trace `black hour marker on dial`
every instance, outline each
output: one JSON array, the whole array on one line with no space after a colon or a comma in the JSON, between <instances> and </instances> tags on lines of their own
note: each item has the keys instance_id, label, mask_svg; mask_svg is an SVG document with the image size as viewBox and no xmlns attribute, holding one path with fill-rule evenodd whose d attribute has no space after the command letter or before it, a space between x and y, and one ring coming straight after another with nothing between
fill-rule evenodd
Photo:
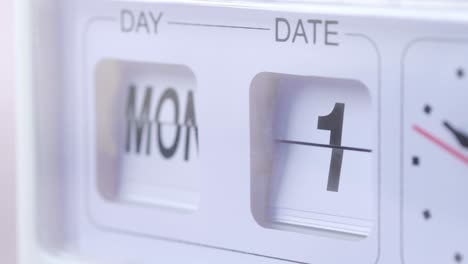
<instances>
[{"instance_id":1,"label":"black hour marker on dial","mask_svg":"<svg viewBox=\"0 0 468 264\"><path fill-rule=\"evenodd\" d=\"M431 219L432 215L430 211L426 209L426 210L423 211L423 215L424 219L428 220Z\"/></svg>"},{"instance_id":2,"label":"black hour marker on dial","mask_svg":"<svg viewBox=\"0 0 468 264\"><path fill-rule=\"evenodd\" d=\"M456 253L454 257L455 262L458 263L462 263L463 259L463 257L460 253Z\"/></svg>"},{"instance_id":3,"label":"black hour marker on dial","mask_svg":"<svg viewBox=\"0 0 468 264\"><path fill-rule=\"evenodd\" d=\"M414 155L412 159L412 163L414 166L418 166L420 163L419 157L415 156Z\"/></svg>"},{"instance_id":4,"label":"black hour marker on dial","mask_svg":"<svg viewBox=\"0 0 468 264\"><path fill-rule=\"evenodd\" d=\"M456 74L459 79L461 79L465 76L465 72L463 68L459 68L456 70Z\"/></svg>"},{"instance_id":5,"label":"black hour marker on dial","mask_svg":"<svg viewBox=\"0 0 468 264\"><path fill-rule=\"evenodd\" d=\"M429 113L430 115L432 111L432 107L429 105L425 105L423 110L424 110L425 113L429 115Z\"/></svg>"}]
</instances>

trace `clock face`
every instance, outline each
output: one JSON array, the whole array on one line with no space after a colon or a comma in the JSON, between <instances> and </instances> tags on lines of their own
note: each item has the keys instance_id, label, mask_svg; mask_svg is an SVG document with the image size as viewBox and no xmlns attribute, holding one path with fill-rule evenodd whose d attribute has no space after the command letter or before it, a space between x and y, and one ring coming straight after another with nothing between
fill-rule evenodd
<instances>
[{"instance_id":1,"label":"clock face","mask_svg":"<svg viewBox=\"0 0 468 264\"><path fill-rule=\"evenodd\" d=\"M403 145L403 240L406 263L464 263L468 254L468 231L465 226L468 221L467 191L468 181L468 65L466 61L468 50L466 43L444 43L420 42L411 47L406 55L404 72ZM424 252L433 252L425 255Z\"/></svg>"}]
</instances>

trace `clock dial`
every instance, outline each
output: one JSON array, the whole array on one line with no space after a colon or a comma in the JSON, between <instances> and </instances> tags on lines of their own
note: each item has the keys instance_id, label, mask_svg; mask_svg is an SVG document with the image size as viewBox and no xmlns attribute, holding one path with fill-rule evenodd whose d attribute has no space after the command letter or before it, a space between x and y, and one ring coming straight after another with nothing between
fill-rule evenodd
<instances>
[{"instance_id":1,"label":"clock dial","mask_svg":"<svg viewBox=\"0 0 468 264\"><path fill-rule=\"evenodd\" d=\"M468 56L468 45L424 42L417 44L410 48L405 61L404 77L403 167L403 244L406 263L463 263L468 252L468 231L464 226L468 221L467 191L468 179L468 111L466 105L468 98L468 79L464 76L468 66L461 58ZM422 65L431 65L422 71ZM436 49L445 53L433 53ZM424 252L433 252L425 255Z\"/></svg>"}]
</instances>

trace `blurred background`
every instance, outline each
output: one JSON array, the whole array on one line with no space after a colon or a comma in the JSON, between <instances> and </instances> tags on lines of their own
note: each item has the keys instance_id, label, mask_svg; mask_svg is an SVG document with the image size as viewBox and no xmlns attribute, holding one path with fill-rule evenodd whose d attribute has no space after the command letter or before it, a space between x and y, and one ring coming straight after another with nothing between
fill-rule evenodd
<instances>
[{"instance_id":1,"label":"blurred background","mask_svg":"<svg viewBox=\"0 0 468 264\"><path fill-rule=\"evenodd\" d=\"M0 103L0 156L1 160L0 165L0 264L12 264L16 263L16 257L15 246L16 242L15 235L15 187L15 124L15 99L14 70L14 35L13 31L14 19L14 10L13 8L14 0L0 0L0 84L1 88Z\"/></svg>"}]
</instances>

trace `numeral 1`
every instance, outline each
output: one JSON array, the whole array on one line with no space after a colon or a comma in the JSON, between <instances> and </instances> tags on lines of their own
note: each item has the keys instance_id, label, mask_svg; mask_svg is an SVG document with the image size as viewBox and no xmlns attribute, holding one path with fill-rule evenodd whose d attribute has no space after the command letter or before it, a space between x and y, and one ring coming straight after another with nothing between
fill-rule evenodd
<instances>
[{"instance_id":1,"label":"numeral 1","mask_svg":"<svg viewBox=\"0 0 468 264\"><path fill-rule=\"evenodd\" d=\"M342 132L344 118L344 114L345 104L341 103L336 103L332 111L329 115L325 116L319 116L318 120L318 124L317 128L321 130L330 130L330 141L329 143L332 147L337 146L341 146ZM343 156L343 149L333 148L332 152L328 178L327 191L338 192L339 188L340 176L342 164Z\"/></svg>"}]
</instances>

